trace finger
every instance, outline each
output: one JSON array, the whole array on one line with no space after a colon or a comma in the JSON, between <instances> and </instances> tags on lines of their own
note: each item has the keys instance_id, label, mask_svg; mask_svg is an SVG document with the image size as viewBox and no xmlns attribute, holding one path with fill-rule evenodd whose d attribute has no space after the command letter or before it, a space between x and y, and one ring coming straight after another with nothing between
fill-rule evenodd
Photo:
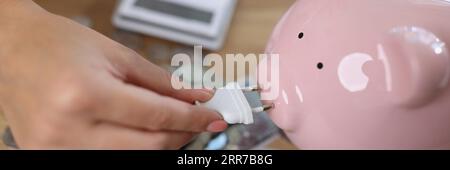
<instances>
[{"instance_id":1,"label":"finger","mask_svg":"<svg viewBox=\"0 0 450 170\"><path fill-rule=\"evenodd\" d=\"M120 49L123 51L114 55L122 55L117 58L129 57L126 61L128 63L123 65L127 82L136 85L156 92L162 95L169 96L191 103L195 101L208 101L213 95L214 91L205 89L199 90L185 89L177 90L173 88L172 83L172 78L169 72L161 68L145 59L135 52L131 50L127 49ZM174 83L181 83L176 80L174 80Z\"/></svg>"},{"instance_id":2,"label":"finger","mask_svg":"<svg viewBox=\"0 0 450 170\"><path fill-rule=\"evenodd\" d=\"M99 113L98 117L104 120L137 128L142 128L153 131L166 130L197 132L211 131L212 132L223 131L226 127L216 125L224 122L219 114L212 110L203 107L191 105L173 98L162 96L156 93L140 88L124 84L119 84L111 83L105 88L109 88L105 105L103 107L105 110Z\"/></svg>"},{"instance_id":3,"label":"finger","mask_svg":"<svg viewBox=\"0 0 450 170\"><path fill-rule=\"evenodd\" d=\"M98 148L107 149L147 149L151 150L172 149L179 149L187 144L191 140L194 135L193 133L179 132L172 131L168 132L151 132L132 128L115 124L107 123L108 122L103 122L96 125L93 139L95 144Z\"/></svg>"},{"instance_id":4,"label":"finger","mask_svg":"<svg viewBox=\"0 0 450 170\"><path fill-rule=\"evenodd\" d=\"M195 103L195 101L206 102L210 100L214 95L215 92L213 90L203 89L182 89L180 90L174 90L169 94L163 94L177 99L182 100L189 103Z\"/></svg>"}]
</instances>

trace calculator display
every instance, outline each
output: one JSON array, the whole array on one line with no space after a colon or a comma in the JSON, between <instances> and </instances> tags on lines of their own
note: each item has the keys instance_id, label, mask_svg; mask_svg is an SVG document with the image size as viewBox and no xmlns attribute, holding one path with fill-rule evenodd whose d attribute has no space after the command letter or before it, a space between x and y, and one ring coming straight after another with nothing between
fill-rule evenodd
<instances>
[{"instance_id":1,"label":"calculator display","mask_svg":"<svg viewBox=\"0 0 450 170\"><path fill-rule=\"evenodd\" d=\"M169 2L161 0L137 0L135 6L141 7L150 10L155 11L169 15L191 20L195 20L201 22L209 24L212 22L213 18L213 13L211 12L182 5Z\"/></svg>"}]
</instances>

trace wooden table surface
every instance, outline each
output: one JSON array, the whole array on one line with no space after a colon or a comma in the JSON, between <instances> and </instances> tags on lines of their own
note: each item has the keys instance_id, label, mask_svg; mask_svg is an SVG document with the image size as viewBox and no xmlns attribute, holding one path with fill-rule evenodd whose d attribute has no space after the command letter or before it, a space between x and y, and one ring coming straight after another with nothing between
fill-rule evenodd
<instances>
[{"instance_id":1,"label":"wooden table surface","mask_svg":"<svg viewBox=\"0 0 450 170\"><path fill-rule=\"evenodd\" d=\"M263 52L267 41L274 26L281 16L295 0L238 0L237 8L227 38L224 48L217 53L223 55L229 53L240 53L245 54L254 53L258 54ZM70 18L78 16L88 16L92 19L93 29L107 36L111 37L115 30L111 23L111 17L116 5L116 0L34 0L40 5L51 12ZM151 37L143 36L144 44L150 44L157 43L172 47L180 45L173 42ZM0 112L0 133L3 133L3 129L7 124ZM145 56L145 49L137 49L138 52ZM280 148L284 149L293 147L284 145ZM0 149L5 149L5 147L0 141Z\"/></svg>"}]
</instances>

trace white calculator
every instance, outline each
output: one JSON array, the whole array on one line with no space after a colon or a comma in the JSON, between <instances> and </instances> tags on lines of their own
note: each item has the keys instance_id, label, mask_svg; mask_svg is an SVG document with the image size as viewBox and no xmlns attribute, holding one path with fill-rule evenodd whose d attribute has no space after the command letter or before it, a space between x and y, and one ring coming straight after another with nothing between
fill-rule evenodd
<instances>
[{"instance_id":1,"label":"white calculator","mask_svg":"<svg viewBox=\"0 0 450 170\"><path fill-rule=\"evenodd\" d=\"M121 0L113 18L113 24L122 29L133 31L174 41L190 45L203 45L204 48L215 51L220 50L223 46L234 11L236 4L236 0Z\"/></svg>"}]
</instances>

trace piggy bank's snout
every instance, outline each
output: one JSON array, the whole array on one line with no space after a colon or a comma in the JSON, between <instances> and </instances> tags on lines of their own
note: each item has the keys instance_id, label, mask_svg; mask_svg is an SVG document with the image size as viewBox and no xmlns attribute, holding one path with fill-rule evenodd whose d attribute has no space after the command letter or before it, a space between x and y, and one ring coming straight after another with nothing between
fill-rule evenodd
<instances>
[{"instance_id":1,"label":"piggy bank's snout","mask_svg":"<svg viewBox=\"0 0 450 170\"><path fill-rule=\"evenodd\" d=\"M290 131L295 129L298 124L298 119L295 117L304 113L304 104L305 100L304 96L304 92L299 85L293 85L289 84L291 85L286 85L281 88L277 99L272 101L264 101L263 103L267 105L269 104L273 104L273 109L268 112L273 121L277 126L286 131ZM294 115L291 113L296 113Z\"/></svg>"}]
</instances>

